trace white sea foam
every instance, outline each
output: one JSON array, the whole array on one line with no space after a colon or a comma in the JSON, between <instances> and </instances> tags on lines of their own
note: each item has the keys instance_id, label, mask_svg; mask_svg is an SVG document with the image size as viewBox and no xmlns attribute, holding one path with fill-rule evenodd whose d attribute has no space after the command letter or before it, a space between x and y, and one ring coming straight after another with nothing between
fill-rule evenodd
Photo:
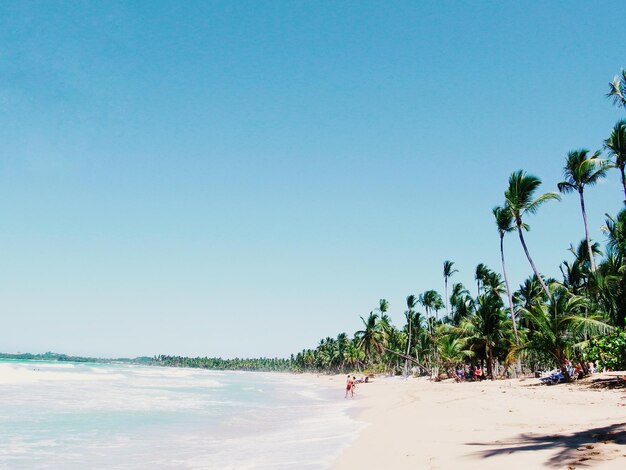
<instances>
[{"instance_id":1,"label":"white sea foam","mask_svg":"<svg viewBox=\"0 0 626 470\"><path fill-rule=\"evenodd\" d=\"M32 383L42 381L86 381L109 380L120 380L125 378L122 374L108 375L105 377L93 374L79 374L71 372L52 372L40 369L32 369L20 366L16 366L12 364L0 364L0 384L21 384Z\"/></svg>"},{"instance_id":2,"label":"white sea foam","mask_svg":"<svg viewBox=\"0 0 626 470\"><path fill-rule=\"evenodd\" d=\"M37 362L33 362L33 366L37 368L52 369L74 369L76 365L69 363L57 363Z\"/></svg>"},{"instance_id":3,"label":"white sea foam","mask_svg":"<svg viewBox=\"0 0 626 470\"><path fill-rule=\"evenodd\" d=\"M262 469L310 469L327 468L331 460L354 435L359 426L347 416L346 409L353 404L335 397L330 400L326 391L299 378L282 374L228 373L198 370L112 365L98 366L79 364L65 370L36 370L36 363L0 364L0 383L11 385L3 388L3 399L0 403L0 468L101 468Z\"/></svg>"}]
</instances>

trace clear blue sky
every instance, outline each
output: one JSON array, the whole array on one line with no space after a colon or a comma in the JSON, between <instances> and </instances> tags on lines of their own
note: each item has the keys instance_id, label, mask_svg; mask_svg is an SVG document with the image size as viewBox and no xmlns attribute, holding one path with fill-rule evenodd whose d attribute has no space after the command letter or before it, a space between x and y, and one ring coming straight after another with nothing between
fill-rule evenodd
<instances>
[{"instance_id":1,"label":"clear blue sky","mask_svg":"<svg viewBox=\"0 0 626 470\"><path fill-rule=\"evenodd\" d=\"M179 354L236 356L287 355L343 331L353 333L381 297L390 300L392 319L400 324L406 295L434 288L443 291L442 260L453 259L461 272L453 279L474 287L473 270L480 261L499 271L498 239L490 209L501 202L509 174L520 167L543 178L545 190L555 190L567 151L582 147L599 149L615 121L626 114L603 97L613 76L626 66L625 11L621 2L86 2L23 2L0 2L0 351L53 351L91 355ZM526 239L540 271L556 277L568 246L584 237L576 196L569 195L528 220L532 228ZM616 213L622 203L618 175L613 171L605 183L587 192L592 238L602 241L604 212ZM517 286L530 272L516 237L506 239L511 280Z\"/></svg>"}]
</instances>

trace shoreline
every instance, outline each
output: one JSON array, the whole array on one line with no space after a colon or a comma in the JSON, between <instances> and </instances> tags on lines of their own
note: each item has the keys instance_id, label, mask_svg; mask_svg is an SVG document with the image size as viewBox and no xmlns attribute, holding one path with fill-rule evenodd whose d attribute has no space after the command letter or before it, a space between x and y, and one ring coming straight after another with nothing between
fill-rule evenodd
<instances>
[{"instance_id":1,"label":"shoreline","mask_svg":"<svg viewBox=\"0 0 626 470\"><path fill-rule=\"evenodd\" d=\"M578 383L553 386L541 385L538 379L528 378L466 383L443 382L435 383L423 378L376 377L371 383L360 385L354 398L355 406L348 409L349 416L357 422L365 423L353 440L333 463L331 468L338 470L360 468L429 469L479 468L483 469L522 468L581 468L622 469L626 464L626 387L620 384L619 389L594 388L599 379L615 377L617 373L595 375ZM343 400L344 375L311 375L318 384L338 390Z\"/></svg>"}]
</instances>

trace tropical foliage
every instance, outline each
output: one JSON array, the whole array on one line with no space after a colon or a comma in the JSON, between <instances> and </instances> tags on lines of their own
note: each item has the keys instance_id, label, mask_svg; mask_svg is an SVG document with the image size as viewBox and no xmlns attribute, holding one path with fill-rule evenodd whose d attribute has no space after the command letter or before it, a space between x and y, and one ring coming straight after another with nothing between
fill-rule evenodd
<instances>
[{"instance_id":1,"label":"tropical foliage","mask_svg":"<svg viewBox=\"0 0 626 470\"><path fill-rule=\"evenodd\" d=\"M569 152L565 158L562 181L557 185L560 194L577 193L583 222L576 244L569 245L573 259L563 261L560 267L562 279L548 279L541 274L530 253L525 236L529 229L528 216L537 214L545 203L562 199L557 192L540 192L541 179L523 170L513 171L504 190L504 202L492 210L498 232L502 275L480 262L473 271L476 286L475 297L460 283L449 284L458 270L452 260L443 261L443 297L433 288L407 298L404 326L394 327L387 316L389 305L386 301L362 320L363 326L351 339L345 339L352 349L320 369L318 361L306 359L325 354L323 346L296 354L293 367L298 370L338 371L344 368L392 373L407 373L410 369L419 374L453 376L456 367L469 364L482 365L489 377L513 373L522 365L525 370L559 368L567 378L569 361L583 364L586 371L588 361L597 361L600 367L626 367L626 248L626 208L614 216L607 214L603 231L607 241L604 248L591 237L584 195L615 168L619 171L626 201L626 120L620 120L603 143L608 155L603 160L601 152L580 149ZM532 273L516 290L509 284L505 260L504 240L515 231ZM610 83L609 97L619 106L626 108L626 71ZM445 317L438 313L445 308Z\"/></svg>"}]
</instances>

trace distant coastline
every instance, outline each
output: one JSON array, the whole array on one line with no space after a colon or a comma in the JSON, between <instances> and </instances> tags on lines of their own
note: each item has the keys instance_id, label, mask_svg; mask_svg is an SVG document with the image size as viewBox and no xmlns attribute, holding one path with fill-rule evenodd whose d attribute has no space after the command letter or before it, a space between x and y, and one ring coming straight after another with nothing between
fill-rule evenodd
<instances>
[{"instance_id":1,"label":"distant coastline","mask_svg":"<svg viewBox=\"0 0 626 470\"><path fill-rule=\"evenodd\" d=\"M76 356L53 352L39 353L8 353L0 352L0 359L7 359L25 361L42 361L88 363L113 364L127 364L149 366L195 368L213 370L251 371L268 372L296 372L293 367L292 359L274 358L241 358L227 359L212 357L193 357L162 355L151 356L141 356L133 358L107 358Z\"/></svg>"}]
</instances>

